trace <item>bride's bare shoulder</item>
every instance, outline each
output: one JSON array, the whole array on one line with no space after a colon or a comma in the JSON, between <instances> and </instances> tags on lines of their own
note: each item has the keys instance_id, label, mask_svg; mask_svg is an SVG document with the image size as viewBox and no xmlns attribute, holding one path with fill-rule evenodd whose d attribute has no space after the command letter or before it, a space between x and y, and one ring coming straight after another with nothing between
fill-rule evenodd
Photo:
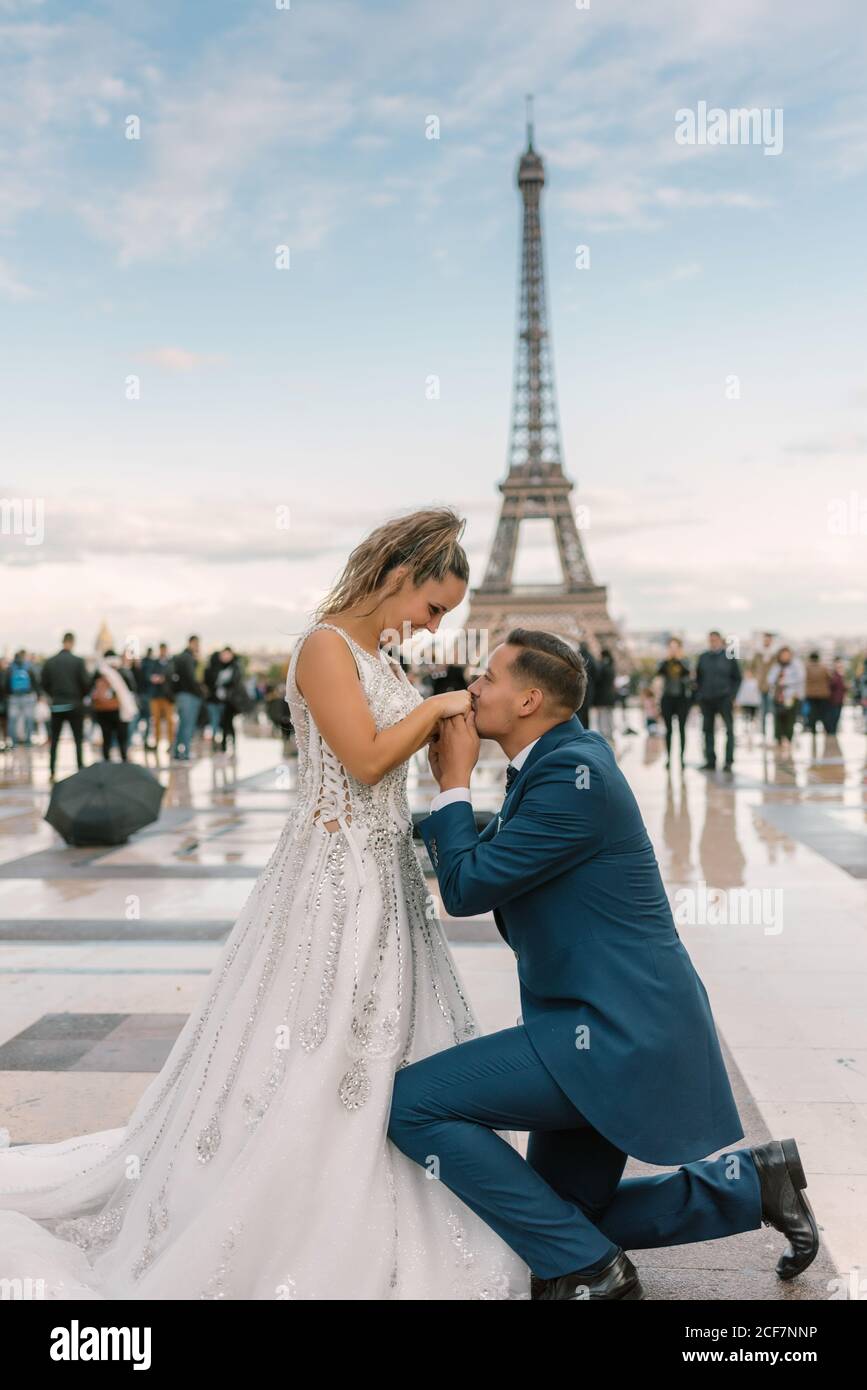
<instances>
[{"instance_id":1,"label":"bride's bare shoulder","mask_svg":"<svg viewBox=\"0 0 867 1390\"><path fill-rule=\"evenodd\" d=\"M316 626L300 638L301 646L295 665L295 684L305 699L310 692L335 681L341 681L357 674L357 666L352 650L343 636L332 627Z\"/></svg>"}]
</instances>

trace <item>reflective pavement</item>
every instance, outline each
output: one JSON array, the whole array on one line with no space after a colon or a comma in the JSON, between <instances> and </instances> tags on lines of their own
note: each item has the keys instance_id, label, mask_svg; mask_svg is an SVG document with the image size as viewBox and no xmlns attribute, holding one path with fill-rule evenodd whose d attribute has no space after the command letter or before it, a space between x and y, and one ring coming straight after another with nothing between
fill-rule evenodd
<instances>
[{"instance_id":1,"label":"reflective pavement","mask_svg":"<svg viewBox=\"0 0 867 1390\"><path fill-rule=\"evenodd\" d=\"M865 737L849 709L838 740L800 736L792 763L779 763L756 735L739 735L734 776L701 773L698 725L690 721L686 769L665 770L662 740L616 734L620 762L640 801L684 941L708 990L749 1144L793 1134L799 1142L825 1247L802 1278L782 1285L772 1270L783 1239L767 1227L725 1240L635 1254L651 1299L830 1298L836 1273L867 1272L867 804L865 793ZM42 819L49 795L45 749L0 754L0 1120L17 1144L122 1125L153 1073L160 1069L277 837L292 802L296 763L272 737L240 737L237 758L204 751L190 766L161 766L167 790L159 822L117 849L69 849ZM485 1031L514 1025L520 1008L512 956L489 916L456 921L442 914L460 971ZM473 787L476 810L495 811L502 799L505 760L496 745L484 744ZM409 777L413 807L424 811L436 788L420 754ZM59 777L74 771L71 742L63 742ZM436 898L436 885L422 843L417 846ZM625 1175L655 1171L630 1159Z\"/></svg>"}]
</instances>

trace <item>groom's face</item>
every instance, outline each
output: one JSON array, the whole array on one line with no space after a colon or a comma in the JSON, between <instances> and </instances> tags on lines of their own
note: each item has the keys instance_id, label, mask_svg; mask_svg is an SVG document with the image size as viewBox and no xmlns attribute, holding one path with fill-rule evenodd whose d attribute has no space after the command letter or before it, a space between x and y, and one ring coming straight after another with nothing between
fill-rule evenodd
<instances>
[{"instance_id":1,"label":"groom's face","mask_svg":"<svg viewBox=\"0 0 867 1390\"><path fill-rule=\"evenodd\" d=\"M510 669L511 663L518 654L518 649L504 643L495 648L491 655L486 671L467 688L472 697L476 729L480 736L496 740L511 733L521 716L520 712L525 707L528 691L514 680Z\"/></svg>"}]
</instances>

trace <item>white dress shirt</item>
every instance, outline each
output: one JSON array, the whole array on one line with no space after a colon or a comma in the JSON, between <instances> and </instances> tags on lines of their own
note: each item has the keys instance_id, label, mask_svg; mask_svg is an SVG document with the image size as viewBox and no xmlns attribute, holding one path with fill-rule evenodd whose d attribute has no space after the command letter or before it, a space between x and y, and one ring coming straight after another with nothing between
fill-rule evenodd
<instances>
[{"instance_id":1,"label":"white dress shirt","mask_svg":"<svg viewBox=\"0 0 867 1390\"><path fill-rule=\"evenodd\" d=\"M471 801L470 787L458 787L439 792L432 800L430 807L431 813L442 808L451 802L460 800ZM518 752L510 762L509 766L520 769L538 739L533 740Z\"/></svg>"}]
</instances>

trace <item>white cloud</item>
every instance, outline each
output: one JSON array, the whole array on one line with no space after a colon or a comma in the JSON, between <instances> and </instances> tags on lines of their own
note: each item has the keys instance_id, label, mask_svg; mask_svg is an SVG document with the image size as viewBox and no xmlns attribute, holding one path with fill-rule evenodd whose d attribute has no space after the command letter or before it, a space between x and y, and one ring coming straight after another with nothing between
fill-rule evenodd
<instances>
[{"instance_id":1,"label":"white cloud","mask_svg":"<svg viewBox=\"0 0 867 1390\"><path fill-rule=\"evenodd\" d=\"M28 213L75 241L74 213L129 275L95 287L92 304L112 300L125 315L138 270L233 246L270 264L278 241L304 252L357 227L366 207L399 207L406 236L426 222L419 255L436 259L444 291L476 294L462 258L462 234L480 247L501 231L510 175L523 133L521 93L537 89L536 138L550 172L547 196L581 229L662 230L659 276L645 287L683 286L670 300L677 313L697 289L708 295L720 269L700 235L724 215L751 234L764 207L786 208L782 172L818 201L829 180L857 167L863 152L862 107L848 97L862 80L863 38L856 24L833 69L840 100L820 125L833 34L860 11L839 1L790 0L781 24L779 0L733 0L723 8L677 0L609 0L585 14L555 0L524 6L469 0L458 6L431 6L421 0L382 9L339 0L277 16L266 7L238 7L234 28L202 25L176 49L147 7L125 26L120 3L94 13L0 0L0 157L0 217L8 259L0 268L0 290L24 303L45 278L12 238ZM794 442L784 458L752 439L754 419L743 410L756 467L744 467L744 440L716 440L717 416L694 421L694 456L671 465L678 483L664 491L659 454L638 488L579 495L593 510L586 540L594 570L633 617L660 600L697 614L780 591L805 614L835 577L842 593L861 593L857 551L815 534L815 490L790 497L810 459L823 452L856 458L865 441L815 417L784 416ZM162 623L173 617L172 582L192 610L222 613L244 635L240 564L254 624L267 625L270 586L299 606L327 580L360 530L380 519L389 484L371 485L357 507L350 482L334 512L329 498L294 500L305 523L280 536L264 500L241 498L219 506L184 474L184 444L171 439L153 468L178 461L167 504L133 500L129 483L105 465L106 437L97 420L78 433L103 461L99 495L51 502L48 543L25 577L45 581L38 602L18 589L7 598L35 617L57 612L52 594L83 610L109 555L123 570L123 609L141 623L152 603ZM674 112L704 96L725 105L756 104L800 106L810 117L779 162L674 145ZM617 443L588 460L587 477L621 477L654 441L640 390L629 399L604 424ZM227 358L198 350L201 335L166 315L164 328L134 324L132 343L157 342L143 358L197 388L196 369ZM667 325L651 322L656 305L631 300L612 333L631 316L657 335L624 342L624 374L636 353L665 358ZM489 491L469 504L473 565L481 566L494 524L496 458ZM90 465L75 449L74 411L70 410L44 455L64 459L67 477ZM339 393L325 371L292 391L315 396L325 422ZM287 421L266 408L251 424L252 453ZM218 448L220 423L191 413L187 435ZM460 439L475 494L485 482L476 439ZM772 361L781 340L760 299L753 307ZM750 490L737 497L723 466L708 472L731 444L730 461ZM132 110L143 116L143 140L123 141L123 118ZM411 457L412 437L397 424L385 447ZM423 140L423 117L433 110L442 118L442 141ZM695 260L673 237L682 228L695 229ZM621 243L643 273L643 242ZM710 352L725 325L713 322L701 348ZM323 444L322 478L340 472ZM233 364L241 357L240 340L225 326ZM356 447L372 453L370 418ZM648 393L662 378L648 359ZM399 357L385 348L382 377ZM22 468L31 460L30 440L21 441ZM444 333L454 319L442 294Z\"/></svg>"},{"instance_id":2,"label":"white cloud","mask_svg":"<svg viewBox=\"0 0 867 1390\"><path fill-rule=\"evenodd\" d=\"M836 590L819 592L817 597L819 603L833 605L838 603L863 605L867 604L867 589L843 588Z\"/></svg>"},{"instance_id":3,"label":"white cloud","mask_svg":"<svg viewBox=\"0 0 867 1390\"><path fill-rule=\"evenodd\" d=\"M197 353L177 346L166 346L146 351L140 354L142 358L171 372L184 373L191 371L200 366L220 364L227 360L224 354Z\"/></svg>"},{"instance_id":4,"label":"white cloud","mask_svg":"<svg viewBox=\"0 0 867 1390\"><path fill-rule=\"evenodd\" d=\"M691 261L673 267L667 272L642 282L642 289L646 291L652 291L664 288L672 284L695 279L702 274L702 267L699 262Z\"/></svg>"},{"instance_id":5,"label":"white cloud","mask_svg":"<svg viewBox=\"0 0 867 1390\"><path fill-rule=\"evenodd\" d=\"M852 454L858 455L867 452L867 435L854 432L824 439L815 439L791 442L785 446L785 453L813 456Z\"/></svg>"},{"instance_id":6,"label":"white cloud","mask_svg":"<svg viewBox=\"0 0 867 1390\"><path fill-rule=\"evenodd\" d=\"M9 265L5 260L0 259L0 295L12 301L20 301L32 299L35 295L33 288L24 282Z\"/></svg>"},{"instance_id":7,"label":"white cloud","mask_svg":"<svg viewBox=\"0 0 867 1390\"><path fill-rule=\"evenodd\" d=\"M681 210L719 207L757 209L773 201L766 190L718 185L740 176L744 164L709 167L708 152L675 146L673 114L688 92L716 90L723 67L733 102L746 82L765 91L764 105L797 80L807 92L802 53L814 27L846 12L845 4L829 0L820 19L808 0L792 0L780 31L777 0L737 0L737 18L708 15L708 7L661 0L644 13L630 0L609 0L603 20L551 3L537 11L507 10L493 0L465 0L458 13L417 0L395 11L361 10L347 0L289 15L250 10L230 32L215 30L172 72L145 25L127 32L108 17L65 11L63 22L26 22L34 7L3 0L10 22L1 27L6 48L26 61L7 63L0 98L0 133L16 131L21 157L7 172L0 210L8 218L46 198L68 200L94 234L114 248L121 264L190 253L241 226L252 227L273 204L275 182L292 187L290 236L300 245L306 216L318 224L311 245L353 217L365 179L363 168L345 174L335 189L331 174L305 168L304 155L337 140L373 156L415 128L422 153L424 116L433 109L444 123L440 152L411 180L421 220L437 215L446 192L476 168L513 150L521 128L515 92L537 85L537 131L553 168L582 175L580 182L562 180L555 195L596 229L626 226L653 229ZM123 140L122 119L132 110L142 118L142 139L129 154L129 175L89 178L85 197L64 162L84 121ZM862 144L866 126L858 115L824 133L844 151ZM698 162L715 182L705 188L658 180L661 171L689 171ZM858 36L838 69L839 86L858 69ZM444 75L430 94L430 70L439 61ZM816 159L828 157L817 138Z\"/></svg>"},{"instance_id":8,"label":"white cloud","mask_svg":"<svg viewBox=\"0 0 867 1390\"><path fill-rule=\"evenodd\" d=\"M653 201L667 208L703 208L719 206L749 208L760 208L769 206L772 200L766 197L734 190L706 191L673 187L659 187L652 194Z\"/></svg>"}]
</instances>

